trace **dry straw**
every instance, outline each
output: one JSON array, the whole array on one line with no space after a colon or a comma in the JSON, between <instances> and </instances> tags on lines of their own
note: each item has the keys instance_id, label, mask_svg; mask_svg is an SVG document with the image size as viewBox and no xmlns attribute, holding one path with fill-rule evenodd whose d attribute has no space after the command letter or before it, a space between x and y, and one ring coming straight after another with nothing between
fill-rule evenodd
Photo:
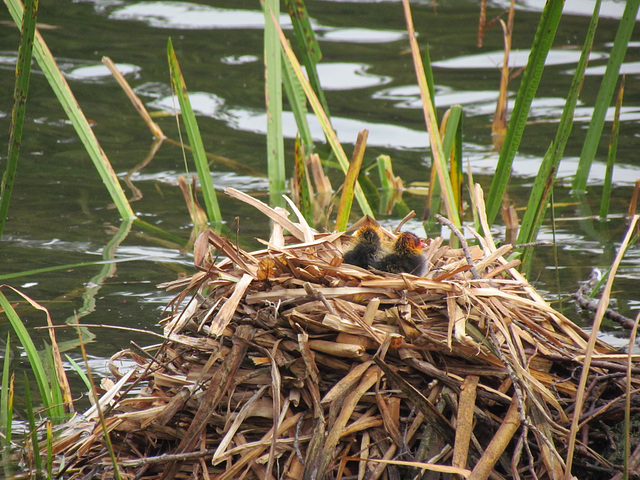
<instances>
[{"instance_id":1,"label":"dry straw","mask_svg":"<svg viewBox=\"0 0 640 480\"><path fill-rule=\"evenodd\" d=\"M581 428L573 470L583 478L611 478L619 467L599 454L603 430L598 425L620 422L625 404L627 356L615 355L610 347L597 342L591 363L583 412L573 408L588 338L580 328L549 306L504 257L510 247L496 248L491 238L476 234L481 246L454 250L435 237L427 248L428 270L424 277L368 271L340 263L351 237L341 233L320 233L237 191L229 190L229 194L257 207L275 222L274 234L263 250L248 253L212 231L204 232L195 244L196 274L164 285L180 292L172 304L174 313L162 322L166 339L162 346L148 349L148 357L125 350L112 359L117 382L101 399L122 478L311 479L484 478L566 478L566 440L574 415L579 414ZM91 471L108 476L112 467L94 414L65 428L55 446L55 452L67 469L66 478L81 478ZM114 361L127 356L139 366L121 375ZM485 219L480 189L475 191L480 218ZM634 378L631 392L637 392L639 382Z\"/></svg>"}]
</instances>

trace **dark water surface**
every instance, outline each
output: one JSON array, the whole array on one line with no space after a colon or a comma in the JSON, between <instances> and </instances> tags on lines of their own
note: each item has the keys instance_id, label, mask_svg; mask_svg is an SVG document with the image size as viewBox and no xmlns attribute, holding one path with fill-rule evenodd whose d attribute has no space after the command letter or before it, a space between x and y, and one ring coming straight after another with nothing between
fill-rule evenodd
<instances>
[{"instance_id":1,"label":"dark water surface","mask_svg":"<svg viewBox=\"0 0 640 480\"><path fill-rule=\"evenodd\" d=\"M268 238L269 223L258 213L221 193L228 185L267 199L262 15L258 1L216 1L193 3L176 1L58 0L41 2L39 20L49 28L41 30L121 180L146 157L154 144L150 133L100 60L105 55L117 63L150 112L173 112L165 50L168 37L172 38L199 120L206 150L245 165L248 171L235 171L220 163L211 167L226 225L239 216L242 240L247 248L257 247L254 237ZM349 155L359 129L370 129L365 163L370 164L381 152L392 156L395 172L407 183L428 179L428 142L400 2L310 1L308 6L324 55L320 71L337 132ZM34 67L21 156L8 222L0 246L0 274L99 260L121 222L89 158L38 67ZM156 284L193 272L191 253L184 249L192 227L176 178L185 171L181 149L164 142L150 163L131 177L144 196L132 205L139 217L182 240L179 245L134 226L115 252L116 259L132 259L114 266L113 275L102 265L66 269L5 280L48 308L56 325L86 310L83 323L122 325L158 331L163 308L172 296L155 288ZM607 121L585 201L577 202L568 192L624 2L603 1L601 20L577 116L556 186L556 248L539 248L531 278L535 286L570 317L588 327L588 317L577 313L569 297L594 267L609 267L626 229L624 218L635 180L640 177L640 36L636 31L623 67L627 75L610 222L576 219L598 209L611 123ZM490 126L499 84L502 32L497 26L487 32L481 50L476 46L478 2L460 0L437 3L437 12L430 1L413 2L414 20L422 47L429 43L436 84L436 101L441 115L452 103L464 106L464 156L477 180L488 190L498 155L491 147ZM563 18L515 165L508 197L519 208L524 209L537 168L555 132L589 19L591 2L568 0ZM18 34L14 26L0 24L0 132L8 138ZM633 318L639 311L640 258L635 245L627 252L615 285L614 302L622 313ZM134 341L144 345L156 342L152 337L96 328L88 350L99 373L105 371L105 359ZM515 68L524 64L544 1L522 2L517 12L512 56ZM295 129L291 114L286 112L287 166L291 170ZM46 323L43 315L21 307L19 311L31 330ZM178 139L175 119L170 114L156 119L168 137ZM607 339L623 344L627 333L609 323ZM421 213L424 198L404 192L407 206ZM489 18L504 12L509 2L490 2ZM392 226L405 214L398 210L379 218ZM74 343L73 331L58 331L59 340ZM5 340L10 326L0 319L0 339ZM547 224L541 239L553 240L552 229ZM16 350L16 369L27 362ZM424 234L418 221L407 227ZM0 21L11 20L3 5ZM79 360L78 348L67 353ZM47 338L40 329L33 336ZM519 80L512 82L513 97Z\"/></svg>"}]
</instances>

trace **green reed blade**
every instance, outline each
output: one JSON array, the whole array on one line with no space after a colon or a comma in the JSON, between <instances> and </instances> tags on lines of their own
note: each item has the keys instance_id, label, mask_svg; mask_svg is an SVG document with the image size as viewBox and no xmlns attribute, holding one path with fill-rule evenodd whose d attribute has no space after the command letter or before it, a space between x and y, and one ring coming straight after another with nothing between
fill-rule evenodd
<instances>
[{"instance_id":1,"label":"green reed blade","mask_svg":"<svg viewBox=\"0 0 640 480\"><path fill-rule=\"evenodd\" d=\"M536 93L544 68L546 58L554 39L561 16L564 4L564 0L549 0L544 7L533 42L526 68L525 68L505 137L503 145L487 199L487 216L489 224L493 223L499 211L510 176L514 159L520 144L532 101Z\"/></svg>"},{"instance_id":2,"label":"green reed blade","mask_svg":"<svg viewBox=\"0 0 640 480\"><path fill-rule=\"evenodd\" d=\"M463 113L461 105L452 105L449 110L445 127L444 125L443 146L443 151L446 157L449 158L449 173L451 181L453 196L457 210L461 213L462 203L461 197L463 180L462 161L462 123Z\"/></svg>"},{"instance_id":3,"label":"green reed blade","mask_svg":"<svg viewBox=\"0 0 640 480\"><path fill-rule=\"evenodd\" d=\"M15 278L20 278L33 275L41 275L39 274L55 271L67 271L71 269L88 266L103 265L114 263L120 263L125 262L145 260L151 258L148 256L142 256L138 257L110 260L104 260L61 265L41 268L7 274L0 275L0 281L3 281Z\"/></svg>"},{"instance_id":4,"label":"green reed blade","mask_svg":"<svg viewBox=\"0 0 640 480\"><path fill-rule=\"evenodd\" d=\"M295 142L294 163L294 180L298 187L299 196L298 200L300 210L305 218L309 221L312 221L313 217L313 213L312 198L310 184L310 177L308 169L305 162L307 155L303 145L303 142L298 135Z\"/></svg>"},{"instance_id":5,"label":"green reed blade","mask_svg":"<svg viewBox=\"0 0 640 480\"><path fill-rule=\"evenodd\" d=\"M267 154L270 200L271 204L282 206L284 201L282 195L285 190L286 173L284 155L284 141L282 131L282 65L281 48L274 22L272 18L278 19L280 15L280 5L279 0L262 0L265 21L264 36L264 52L266 105L267 117Z\"/></svg>"},{"instance_id":6,"label":"green reed blade","mask_svg":"<svg viewBox=\"0 0 640 480\"><path fill-rule=\"evenodd\" d=\"M434 227L439 229L441 225L436 221L432 213L439 213L441 201L440 194L440 186L437 180L437 168L433 149L430 149L431 165L429 184L429 192L426 198L425 207L423 213L423 217L425 232L428 234ZM423 61L423 68L427 83L429 93L429 97L434 111L436 111L435 96L435 82L433 72L431 65L429 44L426 43Z\"/></svg>"},{"instance_id":7,"label":"green reed blade","mask_svg":"<svg viewBox=\"0 0 640 480\"><path fill-rule=\"evenodd\" d=\"M42 459L40 455L40 451L38 435L31 397L31 393L28 375L24 371L24 391L26 407L27 418L29 426L29 434L31 441L33 455L36 468L36 472L42 472Z\"/></svg>"},{"instance_id":8,"label":"green reed blade","mask_svg":"<svg viewBox=\"0 0 640 480\"><path fill-rule=\"evenodd\" d=\"M442 143L444 156L448 158L454 153L453 151L458 133L461 124L462 112L462 107L459 105L453 105L447 112L445 116L446 122L443 122L441 128L443 131L443 138Z\"/></svg>"},{"instance_id":9,"label":"green reed blade","mask_svg":"<svg viewBox=\"0 0 640 480\"><path fill-rule=\"evenodd\" d=\"M56 418L61 418L63 414L62 406L53 404L52 396L46 369L32 340L27 329L7 299L1 291L0 293L0 304L11 325L24 349L37 382L44 406L49 416Z\"/></svg>"},{"instance_id":10,"label":"green reed blade","mask_svg":"<svg viewBox=\"0 0 640 480\"><path fill-rule=\"evenodd\" d=\"M294 116L300 137L304 145L304 151L308 155L314 152L314 145L307 119L307 115L308 111L306 105L306 99L304 91L296 76L290 61L287 56L283 53L282 57L283 61L283 85Z\"/></svg>"},{"instance_id":11,"label":"green reed blade","mask_svg":"<svg viewBox=\"0 0 640 480\"><path fill-rule=\"evenodd\" d=\"M586 34L581 53L569 90L557 130L555 139L547 151L540 166L538 173L535 179L518 235L517 243L529 243L534 241L545 217L547 203L545 199L549 188L551 188L573 126L574 114L588 61L598 24L601 0L596 0L589 27ZM523 270L528 269L527 262L523 260Z\"/></svg>"},{"instance_id":12,"label":"green reed blade","mask_svg":"<svg viewBox=\"0 0 640 480\"><path fill-rule=\"evenodd\" d=\"M394 189L394 185L392 181L393 175L393 171L392 166L391 157L387 155L379 155L376 160L377 162L378 170L381 186L382 191L390 191Z\"/></svg>"},{"instance_id":13,"label":"green reed blade","mask_svg":"<svg viewBox=\"0 0 640 480\"><path fill-rule=\"evenodd\" d=\"M52 403L56 406L64 404L62 389L58 376L56 373L53 350L50 344L45 343L42 353L43 364L45 368L49 381ZM59 411L57 416L52 418L56 424L64 421L64 410L61 416Z\"/></svg>"},{"instance_id":14,"label":"green reed blade","mask_svg":"<svg viewBox=\"0 0 640 480\"><path fill-rule=\"evenodd\" d=\"M456 155L461 155L461 145L462 133L461 129L462 107L458 105L454 105L445 112L440 128L444 132L442 143L444 156L449 159L450 168L448 170L453 202L456 210L461 214L461 194L462 180L461 161L456 161ZM427 233L438 231L442 225L435 219L434 214L439 213L442 201L440 184L437 180L437 167L432 153L432 167L430 172L429 191L426 200L425 209L423 214L424 228ZM432 70L426 69L426 73Z\"/></svg>"},{"instance_id":15,"label":"green reed blade","mask_svg":"<svg viewBox=\"0 0 640 480\"><path fill-rule=\"evenodd\" d=\"M434 231L440 230L441 225L435 218L433 214L441 212L441 204L442 196L440 195L441 191L440 185L438 181L436 164L432 157L433 164L430 171L429 184L429 190L426 199L425 208L423 214L423 220L425 223L425 229L427 233Z\"/></svg>"},{"instance_id":16,"label":"green reed blade","mask_svg":"<svg viewBox=\"0 0 640 480\"><path fill-rule=\"evenodd\" d=\"M16 65L16 77L14 93L14 99L9 136L7 164L0 186L0 237L2 236L9 209L10 201L17 169L26 109L26 105L31 71L32 56L38 6L38 0L28 0L25 9L26 13L23 17L21 32L21 42L18 52L18 59Z\"/></svg>"},{"instance_id":17,"label":"green reed blade","mask_svg":"<svg viewBox=\"0 0 640 480\"><path fill-rule=\"evenodd\" d=\"M13 426L12 419L13 421L13 413L15 394L15 372L8 376L9 378L8 385L6 386L7 390L7 403L5 412L0 412L6 414L7 423L5 432L4 445L0 450L4 454L3 459L7 464L6 460L10 458L8 454L11 450ZM6 475L12 478L11 474Z\"/></svg>"},{"instance_id":18,"label":"green reed blade","mask_svg":"<svg viewBox=\"0 0 640 480\"><path fill-rule=\"evenodd\" d=\"M189 140L203 195L208 218L210 222L221 222L222 218L206 155L197 121L192 109L188 94L187 88L170 38L168 39L167 50L168 60L173 90L177 97L181 108L181 115Z\"/></svg>"},{"instance_id":19,"label":"green reed blade","mask_svg":"<svg viewBox=\"0 0 640 480\"><path fill-rule=\"evenodd\" d=\"M132 223L137 227L139 227L143 230L150 233L154 237L158 237L153 240L168 248L181 248L184 244L184 238L166 231L158 227L136 217Z\"/></svg>"},{"instance_id":20,"label":"green reed blade","mask_svg":"<svg viewBox=\"0 0 640 480\"><path fill-rule=\"evenodd\" d=\"M47 454L46 458L47 474L47 479L49 480L53 479L53 436L52 421L46 421L46 438Z\"/></svg>"},{"instance_id":21,"label":"green reed blade","mask_svg":"<svg viewBox=\"0 0 640 480\"><path fill-rule=\"evenodd\" d=\"M351 211L354 194L353 195L354 187L357 183L366 147L366 141L368 137L368 130L364 130L359 133L354 150L353 157L346 175L338 208L336 219L335 229L342 232L346 229Z\"/></svg>"},{"instance_id":22,"label":"green reed blade","mask_svg":"<svg viewBox=\"0 0 640 480\"><path fill-rule=\"evenodd\" d=\"M10 371L10 359L11 355L10 348L10 334L8 331L4 355L3 368L0 396L0 433L4 440L3 448L9 446L11 442L11 433L13 413L12 406L12 400L9 395L10 393L10 386L13 382L13 377Z\"/></svg>"},{"instance_id":23,"label":"green reed blade","mask_svg":"<svg viewBox=\"0 0 640 480\"><path fill-rule=\"evenodd\" d=\"M80 378L83 382L88 391L91 391L91 384L89 379L84 371L69 355L65 355L65 356L67 360L71 365L74 371L78 374Z\"/></svg>"},{"instance_id":24,"label":"green reed blade","mask_svg":"<svg viewBox=\"0 0 640 480\"><path fill-rule=\"evenodd\" d=\"M547 180L543 185L542 191L538 192L540 205L531 209L533 216L529 216L529 211L526 212L527 222L526 228L536 236L544 221L546 210L547 199L553 195L553 187L556 169L553 165L550 168ZM531 263L534 251L534 246L529 246L524 248L522 256L522 264L521 271L528 275L531 267ZM555 218L552 204L551 211L551 224L554 231L553 235L555 240ZM543 164L548 163L552 160L549 154L543 160ZM541 171L546 170L546 166L540 168ZM549 150L553 149L553 143L552 145Z\"/></svg>"},{"instance_id":25,"label":"green reed blade","mask_svg":"<svg viewBox=\"0 0 640 480\"><path fill-rule=\"evenodd\" d=\"M422 100L423 113L430 140L431 148L437 170L439 184L443 194L447 215L452 222L457 226L461 225L460 219L458 211L455 207L455 202L450 178L443 149L436 116L424 66L421 58L413 24L409 2L408 0L403 0L403 7L415 72Z\"/></svg>"},{"instance_id":26,"label":"green reed blade","mask_svg":"<svg viewBox=\"0 0 640 480\"><path fill-rule=\"evenodd\" d=\"M640 0L628 0L622 16L598 94L589 126L572 186L573 191L585 191L591 165L595 157L598 145L601 138L607 111L612 99L619 74L620 67L624 58L635 24L640 4Z\"/></svg>"},{"instance_id":27,"label":"green reed blade","mask_svg":"<svg viewBox=\"0 0 640 480\"><path fill-rule=\"evenodd\" d=\"M599 215L601 220L605 220L609 211L610 199L612 188L612 179L614 166L616 158L620 126L620 112L624 95L625 77L623 74L621 83L617 97L610 141L604 182Z\"/></svg>"},{"instance_id":28,"label":"green reed blade","mask_svg":"<svg viewBox=\"0 0 640 480\"><path fill-rule=\"evenodd\" d=\"M328 104L321 86L316 66L322 58L320 46L317 40L310 21L304 0L285 0L286 5L291 19L295 37L301 53L302 63L304 64L309 82L317 97L326 115L330 120L330 114Z\"/></svg>"},{"instance_id":29,"label":"green reed blade","mask_svg":"<svg viewBox=\"0 0 640 480\"><path fill-rule=\"evenodd\" d=\"M342 170L346 174L349 168L350 163L335 133L332 128L328 118L311 86L302 72L301 67L280 27L277 23L275 18L272 18L274 25L277 29L282 47L286 55L289 59L296 75L314 112L333 151L337 159ZM364 215L375 217L369 204L359 183L355 184L355 197Z\"/></svg>"},{"instance_id":30,"label":"green reed blade","mask_svg":"<svg viewBox=\"0 0 640 480\"><path fill-rule=\"evenodd\" d=\"M423 59L423 68L426 79L429 92L429 96L434 110L434 112L436 108L435 97L435 81L431 64L430 53L430 48L428 42L425 46L425 49Z\"/></svg>"},{"instance_id":31,"label":"green reed blade","mask_svg":"<svg viewBox=\"0 0 640 480\"><path fill-rule=\"evenodd\" d=\"M39 32L36 30L34 54L36 60L53 90L59 102L70 120L108 191L119 213L122 218L135 218L135 214L131 208L114 171L106 155L100 146L89 124L63 75L60 71L51 53ZM22 14L22 7L19 0L4 0L16 25L21 24Z\"/></svg>"}]
</instances>

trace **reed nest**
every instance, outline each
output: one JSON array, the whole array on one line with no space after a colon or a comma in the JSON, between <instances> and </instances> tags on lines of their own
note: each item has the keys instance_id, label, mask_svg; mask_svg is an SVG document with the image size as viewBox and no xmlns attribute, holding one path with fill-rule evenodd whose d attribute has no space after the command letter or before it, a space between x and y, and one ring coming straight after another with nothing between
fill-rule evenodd
<instances>
[{"instance_id":1,"label":"reed nest","mask_svg":"<svg viewBox=\"0 0 640 480\"><path fill-rule=\"evenodd\" d=\"M466 250L449 248L441 238L432 238L425 252L429 269L423 277L368 271L342 263L342 255L352 238L344 233L317 233L303 221L292 223L285 214L231 189L229 193L254 205L274 220L274 231L265 249L248 253L213 231L204 232L195 243L196 274L163 286L180 291L172 304L173 314L162 322L166 341L141 353L125 349L110 362L117 380L99 400L121 478L171 479L176 478L257 479L566 478L567 440L587 339L582 330L548 305L506 258L511 246L496 248L490 236L477 236L480 245ZM573 470L579 478L612 478L622 467L601 454L612 441L610 430L624 415L626 358L601 342L592 363ZM114 469L96 407L65 427L53 447L70 478L112 478ZM125 357L136 365L122 374L116 365ZM391 240L395 235L382 229Z\"/></svg>"}]
</instances>

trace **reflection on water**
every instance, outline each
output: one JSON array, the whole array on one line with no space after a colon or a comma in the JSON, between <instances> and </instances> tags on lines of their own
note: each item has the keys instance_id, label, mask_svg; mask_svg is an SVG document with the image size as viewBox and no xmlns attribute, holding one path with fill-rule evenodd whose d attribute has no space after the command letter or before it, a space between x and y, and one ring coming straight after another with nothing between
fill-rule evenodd
<instances>
[{"instance_id":1,"label":"reflection on water","mask_svg":"<svg viewBox=\"0 0 640 480\"><path fill-rule=\"evenodd\" d=\"M253 28L262 29L264 25L264 14L260 11L215 8L204 5L186 2L155 1L130 4L115 10L108 16L113 20L142 21L156 28L187 29L240 29ZM284 26L291 24L288 15L280 15L280 24Z\"/></svg>"},{"instance_id":2,"label":"reflection on water","mask_svg":"<svg viewBox=\"0 0 640 480\"><path fill-rule=\"evenodd\" d=\"M391 77L376 75L367 72L371 67L370 65L342 62L337 62L319 64L317 70L323 90L339 90L362 89L386 84L391 81Z\"/></svg>"},{"instance_id":3,"label":"reflection on water","mask_svg":"<svg viewBox=\"0 0 640 480\"><path fill-rule=\"evenodd\" d=\"M502 67L504 60L504 52L500 51L496 51L471 55L466 55L444 60L432 62L433 67L443 68L466 69L496 69ZM553 49L549 51L545 64L547 66L555 65L572 64L577 63L580 57L580 50ZM530 52L530 50L525 49L512 51L509 57L509 68L520 68L526 66ZM594 52L589 55L589 62L607 58L606 54Z\"/></svg>"},{"instance_id":4,"label":"reflection on water","mask_svg":"<svg viewBox=\"0 0 640 480\"><path fill-rule=\"evenodd\" d=\"M498 97L498 91L460 90L456 90L446 87L436 86L436 96L435 100L438 107L444 108L459 104L464 106L465 116L492 115L495 110L495 104ZM418 86L412 85L406 85L382 90L374 94L373 98L380 100L393 100L395 108L406 108L422 110L422 103ZM516 96L511 94L510 97Z\"/></svg>"},{"instance_id":5,"label":"reflection on water","mask_svg":"<svg viewBox=\"0 0 640 480\"><path fill-rule=\"evenodd\" d=\"M107 66L101 65L94 65L66 68L67 71L63 70L67 79L89 82L112 81L113 78ZM121 74L126 76L138 73L140 71L140 67L129 64L120 63L115 65Z\"/></svg>"},{"instance_id":6,"label":"reflection on water","mask_svg":"<svg viewBox=\"0 0 640 480\"><path fill-rule=\"evenodd\" d=\"M236 56L232 55L232 56L225 57L221 59L221 62L228 65L239 65L261 61L259 57L252 55L246 55Z\"/></svg>"},{"instance_id":7,"label":"reflection on water","mask_svg":"<svg viewBox=\"0 0 640 480\"><path fill-rule=\"evenodd\" d=\"M424 131L418 131L396 125L371 123L365 121L332 116L331 121L341 143L354 144L359 131L369 129L369 135L368 146L411 149L425 149L429 144L428 134ZM197 114L205 115L224 122L236 130L257 133L262 135L266 134L266 113L262 111L253 111L226 107L223 99L214 94L202 92L194 92L190 94L193 111ZM283 126L283 135L287 138L294 139L297 134L297 127L293 113L284 111L282 120ZM180 110L174 98L170 96L149 103L153 108L165 110L170 113ZM322 141L324 137L322 129L316 117L312 114L308 114L307 118L312 135L315 141Z\"/></svg>"},{"instance_id":8,"label":"reflection on water","mask_svg":"<svg viewBox=\"0 0 640 480\"><path fill-rule=\"evenodd\" d=\"M625 62L621 64L620 72L621 74L630 75L636 75L640 74L640 62ZM588 67L585 71L585 75L603 76L607 65L598 66Z\"/></svg>"},{"instance_id":9,"label":"reflection on water","mask_svg":"<svg viewBox=\"0 0 640 480\"><path fill-rule=\"evenodd\" d=\"M593 12L596 2L593 0L566 0L563 10L565 15L570 15L591 16ZM625 7L625 2L613 0L606 0L601 2L600 10L602 18L613 18L617 19L621 18ZM541 11L546 3L544 0L524 0L518 4L519 8L531 9L537 11ZM501 0L495 3L501 4L503 8L509 9L509 2Z\"/></svg>"},{"instance_id":10,"label":"reflection on water","mask_svg":"<svg viewBox=\"0 0 640 480\"><path fill-rule=\"evenodd\" d=\"M319 33L319 38L324 41L333 42L364 43L378 44L381 43L390 43L406 39L406 32L402 31L378 30L359 28L341 28L321 27Z\"/></svg>"},{"instance_id":11,"label":"reflection on water","mask_svg":"<svg viewBox=\"0 0 640 480\"><path fill-rule=\"evenodd\" d=\"M221 192L228 187L232 187L238 190L249 193L259 191L267 191L269 185L266 177L257 177L246 175L241 175L235 172L212 172L215 189ZM132 176L132 180L137 183L140 182L161 182L170 185L176 185L178 176L185 175L184 171L164 171L155 173L137 173ZM185 174L196 176L196 171Z\"/></svg>"}]
</instances>

